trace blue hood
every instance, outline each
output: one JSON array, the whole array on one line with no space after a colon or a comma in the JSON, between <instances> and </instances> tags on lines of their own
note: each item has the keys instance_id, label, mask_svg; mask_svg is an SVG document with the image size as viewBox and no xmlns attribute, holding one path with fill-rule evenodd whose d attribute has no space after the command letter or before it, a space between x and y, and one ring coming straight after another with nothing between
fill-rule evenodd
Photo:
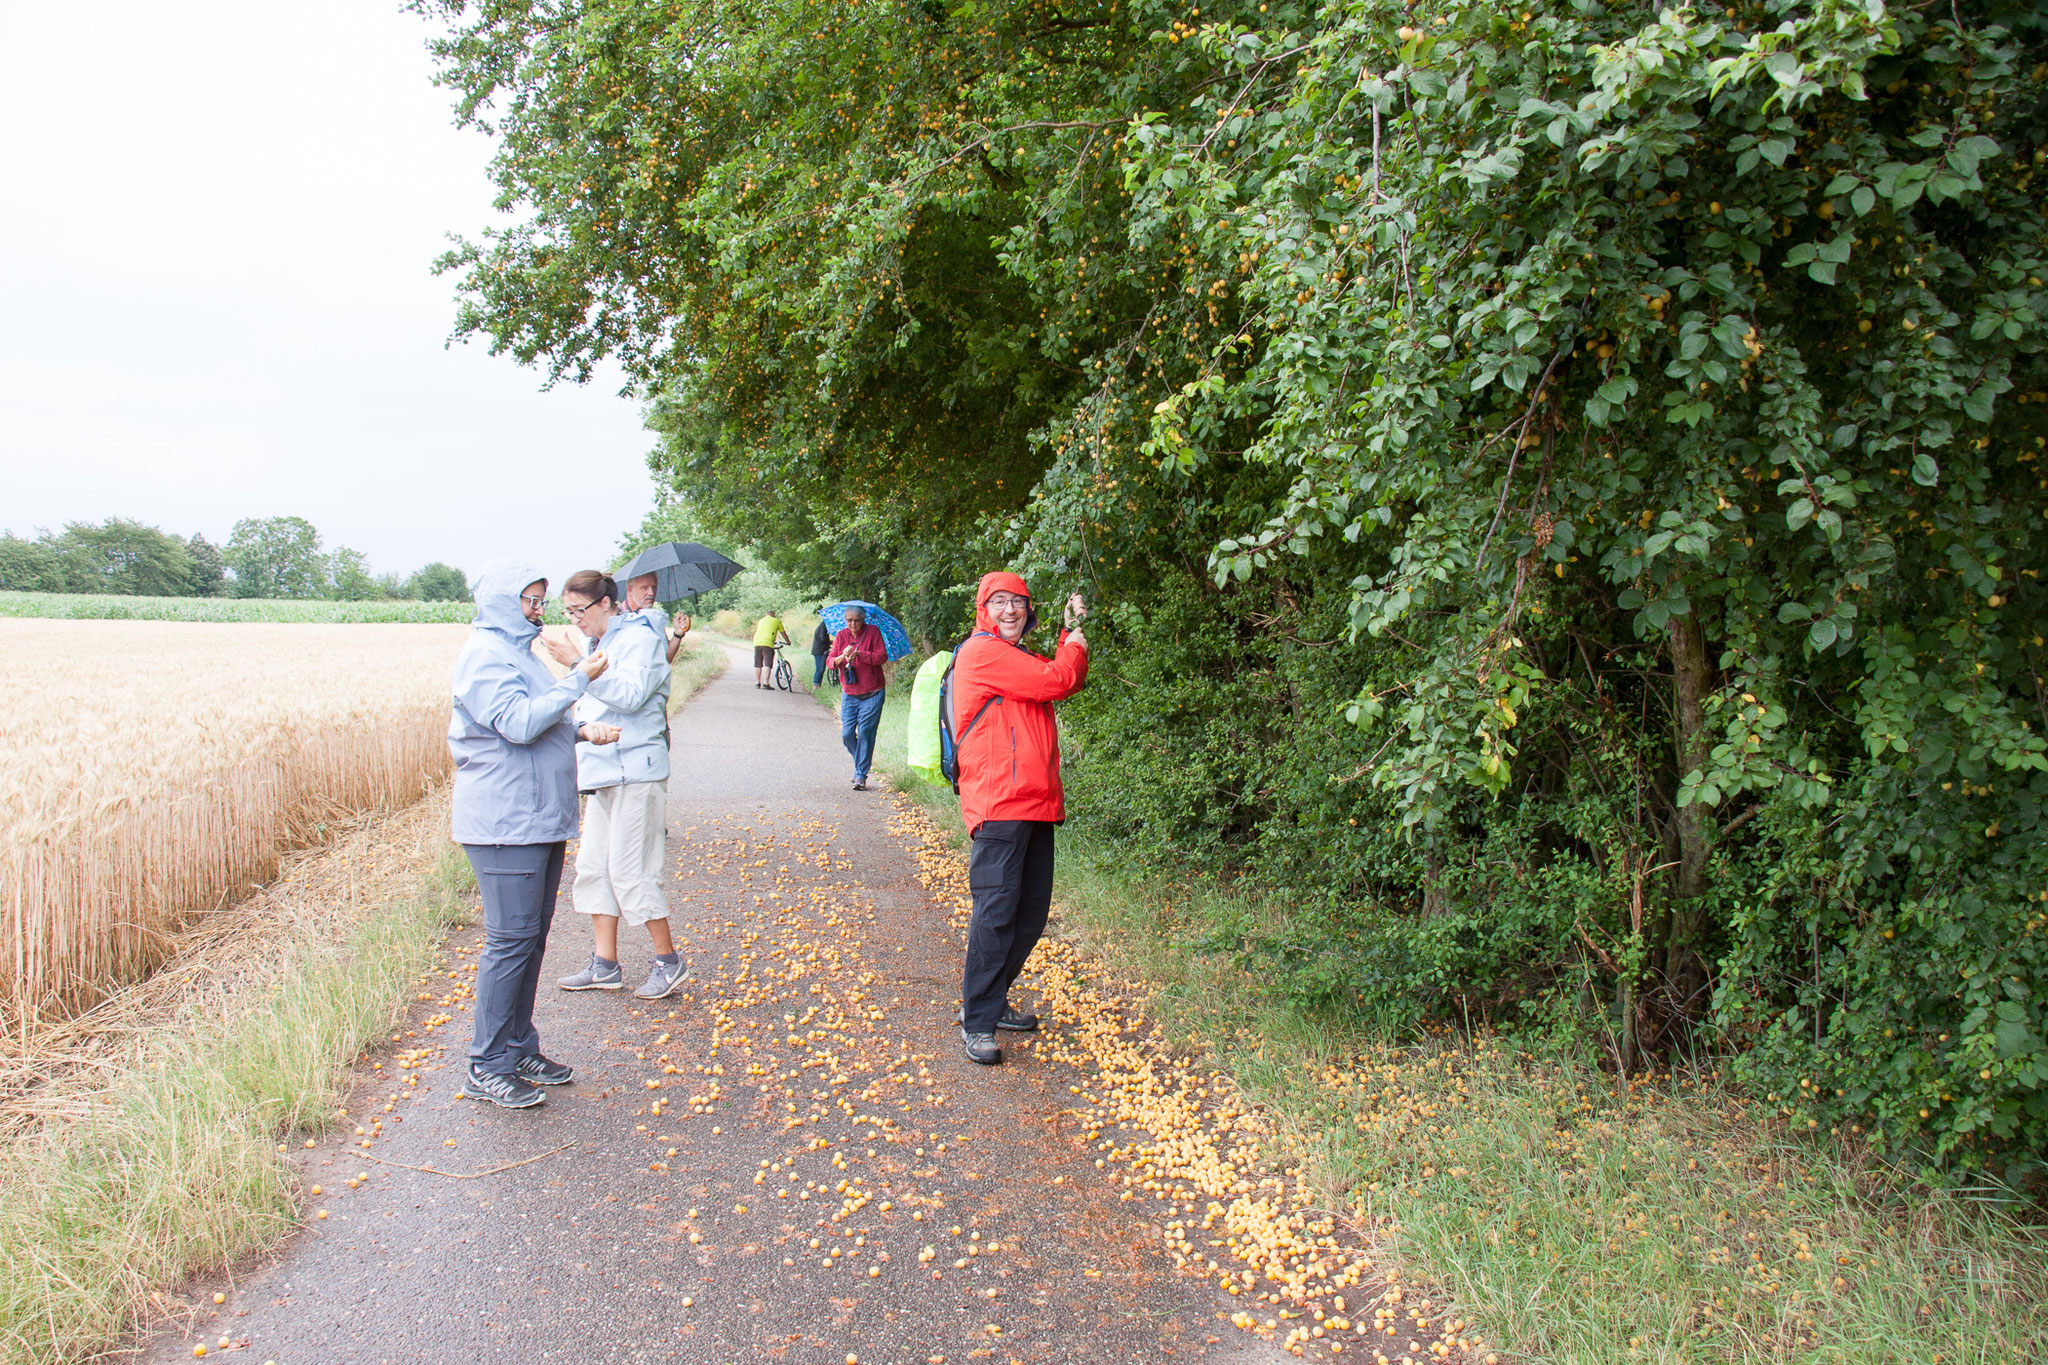
<instances>
[{"instance_id":1,"label":"blue hood","mask_svg":"<svg viewBox=\"0 0 2048 1365\"><path fill-rule=\"evenodd\" d=\"M539 633L539 627L525 617L519 595L528 584L545 580L546 575L530 564L513 560L494 560L480 573L473 590L476 612L473 624L503 636L514 645L523 648Z\"/></svg>"}]
</instances>

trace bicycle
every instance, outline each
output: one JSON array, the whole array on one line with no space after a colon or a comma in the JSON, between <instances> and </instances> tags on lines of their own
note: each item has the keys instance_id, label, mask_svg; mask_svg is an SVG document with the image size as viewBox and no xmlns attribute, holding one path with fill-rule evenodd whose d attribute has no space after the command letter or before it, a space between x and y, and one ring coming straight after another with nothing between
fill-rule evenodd
<instances>
[{"instance_id":1,"label":"bicycle","mask_svg":"<svg viewBox=\"0 0 2048 1365\"><path fill-rule=\"evenodd\" d=\"M782 647L777 647L777 662L773 671L774 682L777 689L787 692L795 690L795 675L791 662L782 654Z\"/></svg>"}]
</instances>

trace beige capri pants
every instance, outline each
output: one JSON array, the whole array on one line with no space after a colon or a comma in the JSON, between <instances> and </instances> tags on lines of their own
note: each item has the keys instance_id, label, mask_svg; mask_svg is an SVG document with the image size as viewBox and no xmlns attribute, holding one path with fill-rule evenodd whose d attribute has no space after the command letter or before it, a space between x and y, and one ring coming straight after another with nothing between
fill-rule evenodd
<instances>
[{"instance_id":1,"label":"beige capri pants","mask_svg":"<svg viewBox=\"0 0 2048 1365\"><path fill-rule=\"evenodd\" d=\"M628 783L596 789L587 797L576 860L572 896L573 909L586 914L616 916L635 926L670 916L666 885L666 782Z\"/></svg>"}]
</instances>

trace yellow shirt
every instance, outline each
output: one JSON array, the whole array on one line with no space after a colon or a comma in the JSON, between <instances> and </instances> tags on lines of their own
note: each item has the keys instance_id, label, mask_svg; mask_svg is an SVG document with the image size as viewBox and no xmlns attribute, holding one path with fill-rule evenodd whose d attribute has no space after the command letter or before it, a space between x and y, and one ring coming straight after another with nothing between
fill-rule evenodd
<instances>
[{"instance_id":1,"label":"yellow shirt","mask_svg":"<svg viewBox=\"0 0 2048 1365\"><path fill-rule=\"evenodd\" d=\"M756 627L753 642L756 647L769 647L775 644L777 635L783 630L783 622L773 614L761 618Z\"/></svg>"}]
</instances>

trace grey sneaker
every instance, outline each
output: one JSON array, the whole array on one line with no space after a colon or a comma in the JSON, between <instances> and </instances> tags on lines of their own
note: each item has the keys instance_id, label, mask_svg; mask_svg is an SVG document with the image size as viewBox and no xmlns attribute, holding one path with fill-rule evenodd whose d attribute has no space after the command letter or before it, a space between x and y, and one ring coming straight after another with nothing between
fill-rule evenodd
<instances>
[{"instance_id":1,"label":"grey sneaker","mask_svg":"<svg viewBox=\"0 0 2048 1365\"><path fill-rule=\"evenodd\" d=\"M482 1100L503 1107L517 1109L536 1106L545 1102L545 1095L533 1085L515 1075L483 1072L471 1067L457 1093L458 1097Z\"/></svg>"},{"instance_id":2,"label":"grey sneaker","mask_svg":"<svg viewBox=\"0 0 2048 1365\"><path fill-rule=\"evenodd\" d=\"M679 958L675 964L665 964L657 960L653 962L647 981L633 992L636 997L645 1000L656 1000L666 998L692 977L686 962Z\"/></svg>"},{"instance_id":3,"label":"grey sneaker","mask_svg":"<svg viewBox=\"0 0 2048 1365\"><path fill-rule=\"evenodd\" d=\"M963 1029L961 1036L966 1057L976 1064L986 1066L1000 1064L1003 1060L1003 1054L993 1034L987 1033L969 1033Z\"/></svg>"},{"instance_id":4,"label":"grey sneaker","mask_svg":"<svg viewBox=\"0 0 2048 1365\"><path fill-rule=\"evenodd\" d=\"M623 987L622 971L618 964L604 964L594 955L584 969L572 975L559 978L558 985L562 990L575 991L595 989L606 990L617 990Z\"/></svg>"},{"instance_id":5,"label":"grey sneaker","mask_svg":"<svg viewBox=\"0 0 2048 1365\"><path fill-rule=\"evenodd\" d=\"M1036 1032L1040 1027L1041 1022L1039 1016L1019 1010L1015 1007L1006 1007L1004 1012L995 1025L996 1029L1012 1032ZM964 1009L956 1009L956 1025L964 1024Z\"/></svg>"},{"instance_id":6,"label":"grey sneaker","mask_svg":"<svg viewBox=\"0 0 2048 1365\"><path fill-rule=\"evenodd\" d=\"M559 1085L568 1083L574 1076L574 1068L537 1054L522 1057L515 1063L513 1075L533 1085Z\"/></svg>"}]
</instances>

